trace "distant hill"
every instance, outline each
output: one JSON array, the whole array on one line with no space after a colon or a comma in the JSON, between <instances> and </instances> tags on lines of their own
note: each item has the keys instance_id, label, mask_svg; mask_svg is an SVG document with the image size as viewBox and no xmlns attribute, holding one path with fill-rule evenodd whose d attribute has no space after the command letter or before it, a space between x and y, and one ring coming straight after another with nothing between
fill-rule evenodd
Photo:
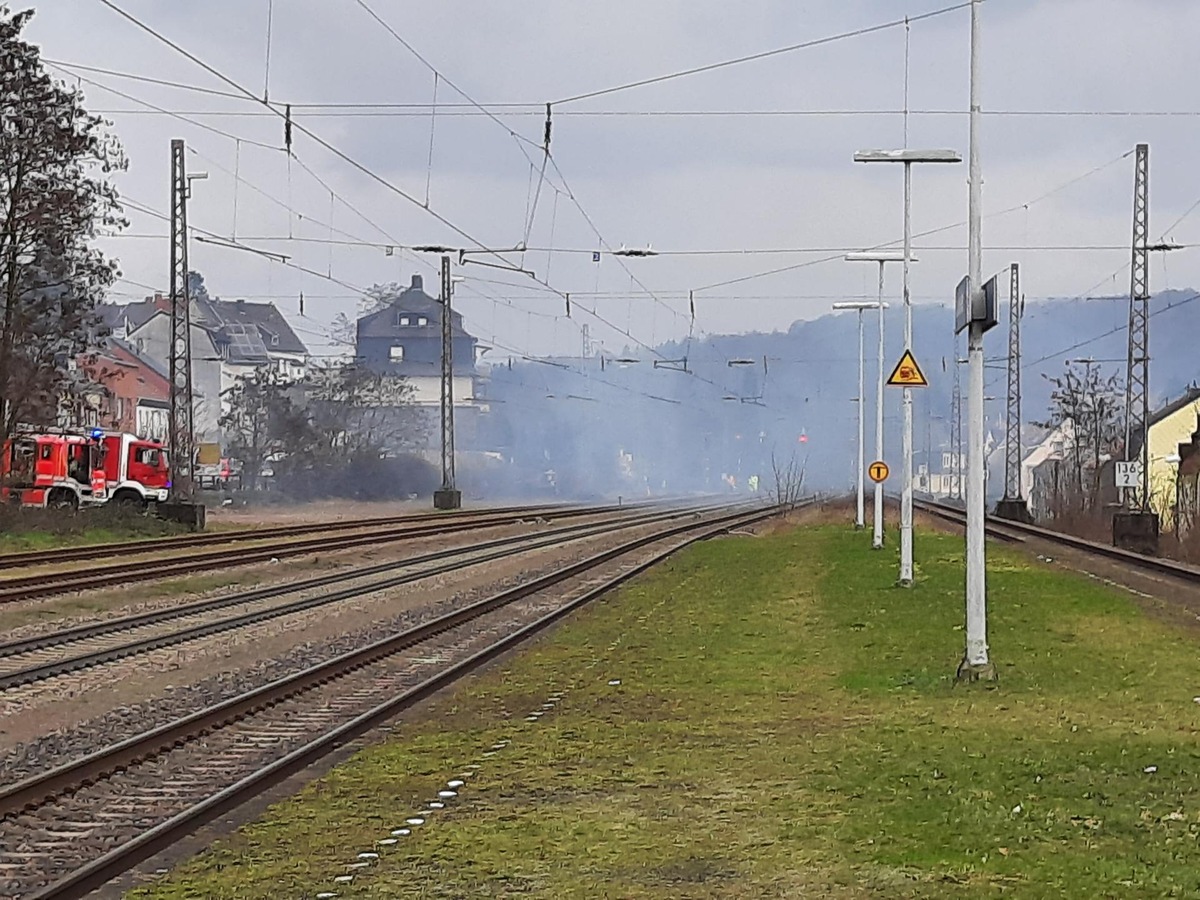
<instances>
[{"instance_id":1,"label":"distant hill","mask_svg":"<svg viewBox=\"0 0 1200 900\"><path fill-rule=\"evenodd\" d=\"M652 365L650 356L624 365L592 359L521 363L495 372L489 389L498 402L481 440L531 467L552 468L604 491L619 449L634 456L638 481L657 487L713 487L724 473L767 477L771 459L806 458L810 488L843 489L854 480L856 443L857 329L854 312L795 322L787 332L711 336L691 344L673 343L657 348L665 359L687 358L693 376ZM1061 373L1067 360L1087 357L1124 377L1128 297L1031 302L1022 321L1024 417L1029 423L1046 417L1050 386L1044 375ZM918 465L928 457L935 472L949 443L955 356L965 357L965 340L954 340L952 308L920 304L914 308L914 351L932 385L915 393L915 449ZM1151 300L1152 404L1160 405L1200 380L1200 298L1191 290L1162 292ZM1008 310L1002 309L1002 324L987 334L989 428L997 441L1003 439ZM874 315L866 315L868 456L872 456L877 338ZM886 457L894 463L900 455L900 391L888 388L885 407ZM886 347L889 369L902 353L902 309L893 306L886 315Z\"/></svg>"}]
</instances>

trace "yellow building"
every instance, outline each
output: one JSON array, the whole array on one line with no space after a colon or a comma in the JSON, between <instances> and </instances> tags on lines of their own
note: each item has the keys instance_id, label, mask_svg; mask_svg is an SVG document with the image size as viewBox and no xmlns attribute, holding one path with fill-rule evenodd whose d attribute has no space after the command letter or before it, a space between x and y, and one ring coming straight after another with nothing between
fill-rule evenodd
<instances>
[{"instance_id":1,"label":"yellow building","mask_svg":"<svg viewBox=\"0 0 1200 900\"><path fill-rule=\"evenodd\" d=\"M1151 505L1159 515L1163 531L1174 526L1174 512L1178 495L1178 480L1181 445L1188 445L1200 427L1200 388L1191 388L1181 397L1150 415L1148 444Z\"/></svg>"}]
</instances>

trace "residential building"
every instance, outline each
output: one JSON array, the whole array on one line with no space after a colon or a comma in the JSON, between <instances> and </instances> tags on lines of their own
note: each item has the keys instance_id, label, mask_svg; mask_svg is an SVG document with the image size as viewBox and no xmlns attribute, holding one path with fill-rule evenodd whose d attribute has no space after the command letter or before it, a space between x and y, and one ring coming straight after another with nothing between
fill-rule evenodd
<instances>
[{"instance_id":1,"label":"residential building","mask_svg":"<svg viewBox=\"0 0 1200 900\"><path fill-rule=\"evenodd\" d=\"M1060 506L1062 498L1068 489L1068 473L1064 462L1074 447L1075 431L1073 419L1066 419L1057 427L1049 431L1024 458L1021 465L1021 495L1026 499L1031 513L1036 520L1045 520L1051 518Z\"/></svg>"},{"instance_id":2,"label":"residential building","mask_svg":"<svg viewBox=\"0 0 1200 900\"><path fill-rule=\"evenodd\" d=\"M1159 515L1162 528L1166 530L1174 527L1175 508L1180 495L1179 478L1183 453L1193 441L1193 436L1200 428L1200 387L1192 387L1181 396L1151 414L1148 427L1148 448L1150 504ZM1141 440L1136 440L1132 447L1135 459L1141 448Z\"/></svg>"},{"instance_id":3,"label":"residential building","mask_svg":"<svg viewBox=\"0 0 1200 900\"><path fill-rule=\"evenodd\" d=\"M220 423L222 406L223 362L210 331L194 322L190 328L192 361L193 416L196 442L219 442L221 438ZM128 333L125 340L137 354L154 362L168 372L172 337L169 311L157 310Z\"/></svg>"},{"instance_id":4,"label":"residential building","mask_svg":"<svg viewBox=\"0 0 1200 900\"><path fill-rule=\"evenodd\" d=\"M221 441L220 418L228 409L227 395L240 378L268 369L287 382L300 382L307 372L308 350L273 304L214 299L203 294L193 298L191 314L192 375L196 440L204 443ZM165 370L170 363L170 300L159 293L142 301L121 305L104 304L100 309L103 320L115 338L126 342L133 352L152 361Z\"/></svg>"},{"instance_id":5,"label":"residential building","mask_svg":"<svg viewBox=\"0 0 1200 900\"><path fill-rule=\"evenodd\" d=\"M424 292L422 276L414 274L409 287L397 295L389 305L358 320L356 332L356 359L373 372L404 377L414 390L414 398L418 404L440 404L442 305ZM452 312L452 347L455 401L468 403L474 400L477 340L464 329L461 313Z\"/></svg>"},{"instance_id":6,"label":"residential building","mask_svg":"<svg viewBox=\"0 0 1200 900\"><path fill-rule=\"evenodd\" d=\"M1180 534L1190 533L1200 521L1200 422L1187 443L1181 443L1178 448L1179 460L1177 470L1176 509L1176 529Z\"/></svg>"},{"instance_id":7,"label":"residential building","mask_svg":"<svg viewBox=\"0 0 1200 900\"><path fill-rule=\"evenodd\" d=\"M138 354L132 346L116 338L108 338L96 352L85 355L80 361L80 366L91 382L103 388L104 402L96 424L108 430L132 433L144 438L167 441L169 426L170 383L166 369L151 359Z\"/></svg>"},{"instance_id":8,"label":"residential building","mask_svg":"<svg viewBox=\"0 0 1200 900\"><path fill-rule=\"evenodd\" d=\"M309 351L273 303L253 303L242 300L227 300L199 298L195 307L197 322L209 330L225 364L224 374L228 383L222 386L226 391L236 378L267 367L285 381L298 382L305 377Z\"/></svg>"},{"instance_id":9,"label":"residential building","mask_svg":"<svg viewBox=\"0 0 1200 900\"><path fill-rule=\"evenodd\" d=\"M379 374L403 377L412 390L412 402L426 410L431 423L441 403L442 304L424 292L422 276L414 274L409 287L397 294L388 305L359 319L356 330L356 361L371 371ZM456 436L463 447L471 441L477 427L479 374L475 363L479 346L477 339L465 330L461 314L452 311L453 392L456 415Z\"/></svg>"}]
</instances>

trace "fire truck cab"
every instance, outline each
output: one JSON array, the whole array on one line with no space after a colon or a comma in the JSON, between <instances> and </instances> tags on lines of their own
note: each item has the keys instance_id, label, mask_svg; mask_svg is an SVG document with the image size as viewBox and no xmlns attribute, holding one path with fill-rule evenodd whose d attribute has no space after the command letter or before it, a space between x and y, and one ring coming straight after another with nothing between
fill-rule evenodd
<instances>
[{"instance_id":1,"label":"fire truck cab","mask_svg":"<svg viewBox=\"0 0 1200 900\"><path fill-rule=\"evenodd\" d=\"M97 496L97 487L103 496L103 472L100 466L102 453L100 444L84 435L64 433L18 433L5 443L0 468L0 489L5 499L26 506L68 508L76 509L102 502Z\"/></svg>"},{"instance_id":2,"label":"fire truck cab","mask_svg":"<svg viewBox=\"0 0 1200 900\"><path fill-rule=\"evenodd\" d=\"M167 451L159 442L141 439L128 433L106 433L97 431L93 433L101 449L101 467L104 478L103 486L98 485L100 502L109 502L120 506L145 508L148 504L167 501L171 480Z\"/></svg>"}]
</instances>

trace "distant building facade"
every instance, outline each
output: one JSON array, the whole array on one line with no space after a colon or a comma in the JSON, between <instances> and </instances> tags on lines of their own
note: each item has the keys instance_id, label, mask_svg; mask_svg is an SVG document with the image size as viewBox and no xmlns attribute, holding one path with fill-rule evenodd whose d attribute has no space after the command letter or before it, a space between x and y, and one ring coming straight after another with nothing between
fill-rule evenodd
<instances>
[{"instance_id":1,"label":"distant building facade","mask_svg":"<svg viewBox=\"0 0 1200 900\"><path fill-rule=\"evenodd\" d=\"M192 374L196 439L200 442L220 442L220 419L228 409L227 395L239 379L261 371L270 371L289 384L302 381L308 370L308 350L273 303L252 303L242 300L223 301L202 295L192 300L191 315ZM170 300L160 293L141 301L123 305L105 304L99 310L113 337L138 355L158 365L165 372L170 363Z\"/></svg>"},{"instance_id":2,"label":"distant building facade","mask_svg":"<svg viewBox=\"0 0 1200 900\"><path fill-rule=\"evenodd\" d=\"M1195 493L1195 483L1187 484L1188 478L1181 479L1181 469L1186 476L1188 469L1196 466L1193 445L1200 430L1200 388L1193 387L1152 414L1149 419L1148 436L1148 449L1150 500L1152 508L1159 514L1163 529L1174 529L1177 506L1183 506L1187 511L1191 494ZM1140 450L1140 442L1136 442L1133 449L1135 454Z\"/></svg>"},{"instance_id":3,"label":"distant building facade","mask_svg":"<svg viewBox=\"0 0 1200 900\"><path fill-rule=\"evenodd\" d=\"M422 276L414 274L409 287L397 295L389 305L358 320L356 331L356 360L372 372L404 377L414 391L414 401L420 405L439 405L441 387L442 305L424 292ZM476 366L477 340L464 329L461 313L452 312L453 389L456 405L473 405L475 400L477 371Z\"/></svg>"}]
</instances>

